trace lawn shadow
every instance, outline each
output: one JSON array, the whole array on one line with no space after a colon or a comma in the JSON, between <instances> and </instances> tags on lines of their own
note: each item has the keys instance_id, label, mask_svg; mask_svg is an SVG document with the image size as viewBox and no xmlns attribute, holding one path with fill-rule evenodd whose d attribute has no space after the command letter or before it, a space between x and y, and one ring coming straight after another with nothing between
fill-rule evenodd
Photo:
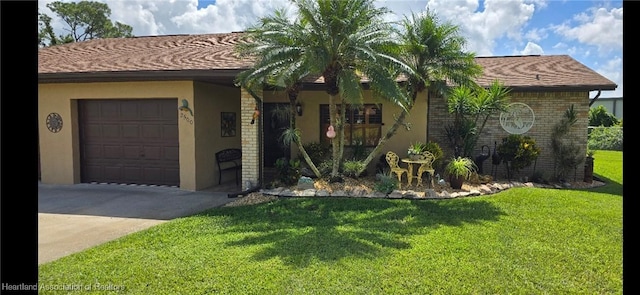
<instances>
[{"instance_id":1,"label":"lawn shadow","mask_svg":"<svg viewBox=\"0 0 640 295\"><path fill-rule=\"evenodd\" d=\"M458 226L468 223L488 221L497 221L503 213L491 203L484 200L428 200L350 199L291 198L249 207L221 208L204 213L205 216L224 216L229 220L224 231L228 234L241 234L241 238L226 242L226 246L239 247L260 245L261 247L253 258L259 261L278 258L287 264L297 267L306 267L314 261L337 261L346 257L375 258L395 250L409 249L413 246L408 238L413 235L424 234L440 226Z\"/></svg>"}]
</instances>

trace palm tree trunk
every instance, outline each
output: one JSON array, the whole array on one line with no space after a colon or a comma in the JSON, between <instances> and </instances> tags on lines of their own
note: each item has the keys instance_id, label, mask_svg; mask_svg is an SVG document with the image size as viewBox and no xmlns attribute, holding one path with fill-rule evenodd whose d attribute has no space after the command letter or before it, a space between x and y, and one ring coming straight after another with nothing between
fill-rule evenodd
<instances>
[{"instance_id":1,"label":"palm tree trunk","mask_svg":"<svg viewBox=\"0 0 640 295\"><path fill-rule=\"evenodd\" d=\"M364 165L362 167L356 174L358 177L366 170L369 163L376 157L377 157L380 152L388 140L396 133L398 128L403 124L407 114L411 110L412 106L411 106L406 110L402 110L400 115L389 130L387 132L384 137L381 138L375 148L371 151L367 157L363 162Z\"/></svg>"},{"instance_id":2,"label":"palm tree trunk","mask_svg":"<svg viewBox=\"0 0 640 295\"><path fill-rule=\"evenodd\" d=\"M332 150L332 168L331 177L337 177L339 168L340 161L339 154L339 138L331 138ZM336 113L337 107L335 103L335 99L334 95L329 95L329 104L330 126L337 127L337 122Z\"/></svg>"},{"instance_id":3,"label":"palm tree trunk","mask_svg":"<svg viewBox=\"0 0 640 295\"><path fill-rule=\"evenodd\" d=\"M309 166L312 171L317 178L321 178L322 175L321 174L318 169L312 161L304 148L300 140L296 140L296 143L305 161Z\"/></svg>"},{"instance_id":4,"label":"palm tree trunk","mask_svg":"<svg viewBox=\"0 0 640 295\"><path fill-rule=\"evenodd\" d=\"M344 101L343 102L342 100L340 113L341 119L339 123L339 137L338 164L338 168L339 168L343 158L344 152L345 138L345 134L344 129L345 131L346 115L346 105Z\"/></svg>"},{"instance_id":5,"label":"palm tree trunk","mask_svg":"<svg viewBox=\"0 0 640 295\"><path fill-rule=\"evenodd\" d=\"M296 136L295 142L305 161L312 171L317 178L322 177L318 169L310 158L305 149L302 143L300 138ZM296 127L296 116L295 105L296 97L292 97L290 100L290 126L293 131Z\"/></svg>"}]
</instances>

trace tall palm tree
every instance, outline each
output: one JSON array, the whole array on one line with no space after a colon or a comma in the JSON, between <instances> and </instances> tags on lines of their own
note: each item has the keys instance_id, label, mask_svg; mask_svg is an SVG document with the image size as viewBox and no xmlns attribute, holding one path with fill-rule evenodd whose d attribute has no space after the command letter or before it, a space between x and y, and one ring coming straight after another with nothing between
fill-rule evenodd
<instances>
[{"instance_id":1,"label":"tall palm tree","mask_svg":"<svg viewBox=\"0 0 640 295\"><path fill-rule=\"evenodd\" d=\"M240 73L236 78L236 84L244 88L252 94L255 98L259 99L256 90L261 90L265 87L283 89L290 101L289 118L290 127L284 134L283 140L287 145L294 141L307 164L317 177L321 177L319 170L310 158L301 142L299 129L295 128L295 106L302 84L302 79L310 73L305 65L301 49L295 45L300 41L300 23L290 22L286 15L286 10L276 10L273 15L262 18L260 24L247 30L248 42L238 44L236 48L241 56L255 59L254 66Z\"/></svg>"},{"instance_id":2,"label":"tall palm tree","mask_svg":"<svg viewBox=\"0 0 640 295\"><path fill-rule=\"evenodd\" d=\"M399 68L400 72L406 79L405 88L410 98L408 107L403 109L392 126L381 139L378 144L364 161L364 168L359 171L358 175L363 172L370 161L377 157L386 141L394 135L400 126L404 125L404 120L413 107L417 95L422 92L431 89L435 92L445 93L448 82L459 85L475 85L474 79L482 73L482 69L475 61L475 53L465 52L464 47L466 40L459 34L457 26L447 23L440 23L435 14L429 10L421 14L412 13L410 17L404 16L399 37L402 50L400 60L409 67L410 71Z\"/></svg>"},{"instance_id":3,"label":"tall palm tree","mask_svg":"<svg viewBox=\"0 0 640 295\"><path fill-rule=\"evenodd\" d=\"M300 22L303 26L301 33L304 37L303 42L297 44L303 51L303 58L312 75L320 75L324 80L325 90L329 96L330 123L337 131L338 137L332 140L332 164L331 179L337 180L344 149L344 124L346 120L347 104L361 105L363 101L363 91L362 78L366 77L370 88L376 97L381 97L405 108L408 103L407 95L400 89L391 66L402 67L402 63L393 57L397 52L398 47L393 39L393 31L391 25L383 20L383 16L390 11L384 8L376 8L371 0L298 0L294 2L299 12ZM340 112L336 107L340 102ZM412 71L406 67L404 71Z\"/></svg>"}]
</instances>

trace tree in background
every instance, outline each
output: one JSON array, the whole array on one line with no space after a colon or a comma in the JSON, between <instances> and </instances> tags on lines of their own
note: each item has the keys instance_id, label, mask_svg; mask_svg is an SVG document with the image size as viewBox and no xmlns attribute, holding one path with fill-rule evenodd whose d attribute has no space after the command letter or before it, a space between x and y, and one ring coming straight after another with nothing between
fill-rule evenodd
<instances>
[{"instance_id":1,"label":"tree in background","mask_svg":"<svg viewBox=\"0 0 640 295\"><path fill-rule=\"evenodd\" d=\"M40 46L50 46L62 44L102 38L112 38L133 37L131 26L118 22L113 22L109 19L111 11L107 4L93 1L67 2L55 1L45 5L63 21L68 26L64 29L70 33L66 34L56 35L51 24L52 18L45 14L39 12L39 32L38 37Z\"/></svg>"},{"instance_id":2,"label":"tree in background","mask_svg":"<svg viewBox=\"0 0 640 295\"><path fill-rule=\"evenodd\" d=\"M595 126L610 127L615 125L619 123L617 118L613 114L609 113L603 105L600 105L595 108L590 108L589 113L589 126Z\"/></svg>"}]
</instances>

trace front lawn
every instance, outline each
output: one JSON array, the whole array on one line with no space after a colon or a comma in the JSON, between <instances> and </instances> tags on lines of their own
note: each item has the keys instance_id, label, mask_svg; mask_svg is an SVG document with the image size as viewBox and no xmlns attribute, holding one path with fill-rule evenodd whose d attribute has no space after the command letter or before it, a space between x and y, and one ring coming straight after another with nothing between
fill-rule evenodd
<instances>
[{"instance_id":1,"label":"front lawn","mask_svg":"<svg viewBox=\"0 0 640 295\"><path fill-rule=\"evenodd\" d=\"M217 208L194 216L178 219L40 266L40 286L58 286L75 284L108 294L121 293L134 294L501 294L622 294L622 152L596 151L594 174L607 182L606 186L589 190L548 189L519 187L493 195L449 200L411 200L324 198L302 199L281 199L273 202L250 206Z\"/></svg>"}]
</instances>

